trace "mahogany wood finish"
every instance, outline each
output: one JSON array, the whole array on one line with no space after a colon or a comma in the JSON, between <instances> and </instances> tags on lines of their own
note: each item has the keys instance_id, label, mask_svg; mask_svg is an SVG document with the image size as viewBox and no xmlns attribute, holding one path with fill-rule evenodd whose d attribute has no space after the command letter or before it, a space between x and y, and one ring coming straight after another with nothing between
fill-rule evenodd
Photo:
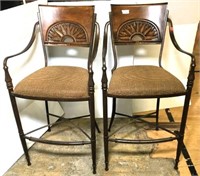
<instances>
[{"instance_id":1,"label":"mahogany wood finish","mask_svg":"<svg viewBox=\"0 0 200 176\"><path fill-rule=\"evenodd\" d=\"M172 21L168 16L167 3L158 3L154 4L119 5L111 4L110 20L105 24L103 46L102 60L103 64L102 68L103 72L102 79L103 107L104 135L105 170L109 170L109 143L111 142L131 144L142 144L166 142L176 140L178 141L177 150L174 169L177 169L180 155L183 147L183 143L189 105L194 78L195 59L193 55L181 49L175 39ZM123 138L123 139L115 137L115 133L110 134L109 132L112 127L114 119L116 115L128 117L136 121L147 123L153 125L145 118L152 117L156 118L155 129L163 130L169 133L169 137L146 140L139 139L135 140ZM186 87L174 76L162 67L162 57L165 35L168 23L169 27L169 32L171 40L175 48L184 55L185 53L191 61L190 69L188 75ZM134 47L139 45L141 48L151 44L154 45L159 45L158 62L158 66L142 65L143 66L133 65L120 67L118 64L118 56L121 54L118 48L120 45L133 46L133 50L134 52ZM159 117L159 109L160 99L164 97L173 97L180 96L185 95L185 99L183 107L182 116L179 130L172 131L160 125L158 121ZM125 98L129 99L138 98L157 98L156 110L152 113L143 115L131 116L116 111L116 101L121 98ZM111 40L114 59L113 70L107 70L107 60L110 60L107 55L107 48L108 40ZM112 112L110 124L108 126L108 98L112 98L113 102ZM108 71L112 72L111 80L108 82L107 73ZM110 38L107 37L110 29Z\"/></svg>"},{"instance_id":2,"label":"mahogany wood finish","mask_svg":"<svg viewBox=\"0 0 200 176\"><path fill-rule=\"evenodd\" d=\"M94 101L94 91L93 70L92 65L97 53L99 38L99 25L96 21L96 15L94 12L94 6L57 6L39 5L39 14L38 12L39 21L35 24L32 36L30 41L23 51L5 58L4 62L5 78L12 105L21 141L27 161L28 165L31 164L26 142L26 139L37 142L56 145L91 145L92 161L93 173L96 173L96 143L95 126L99 132L100 132L95 120ZM19 55L27 51L33 44L38 33L38 29L40 30L43 46L45 61L45 67L33 73L22 80L14 87L11 78L8 67L8 61L17 62L14 58ZM82 118L85 117L90 117L90 128L91 134L87 134L84 130L79 128L88 139L84 141L53 141L41 138L37 138L31 135L32 132L47 127L50 131L52 126L58 122L59 123L64 120L72 121L74 119ZM46 107L47 121L47 125L32 131L24 134L16 101L16 97L20 98L38 100L44 100ZM46 46L65 47L88 47L88 58L86 58L87 65L87 69L75 66L50 66L49 67ZM89 114L80 116L75 118L68 118L60 117L54 114L49 113L48 101L87 101L88 103ZM54 123L50 123L49 115L59 119ZM42 58L40 62L44 62Z\"/></svg>"}]
</instances>

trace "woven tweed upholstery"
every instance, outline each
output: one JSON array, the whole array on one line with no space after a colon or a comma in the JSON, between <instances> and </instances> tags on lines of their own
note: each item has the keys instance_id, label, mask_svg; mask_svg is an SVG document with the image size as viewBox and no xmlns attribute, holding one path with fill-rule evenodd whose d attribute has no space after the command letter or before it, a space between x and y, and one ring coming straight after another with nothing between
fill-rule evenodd
<instances>
[{"instance_id":1,"label":"woven tweed upholstery","mask_svg":"<svg viewBox=\"0 0 200 176\"><path fill-rule=\"evenodd\" d=\"M185 89L182 83L174 76L165 70L159 67L155 66L128 66L124 67L121 67L115 70L113 73L110 83L108 91L108 95L118 97L155 97L169 95L183 94L185 91Z\"/></svg>"},{"instance_id":2,"label":"woven tweed upholstery","mask_svg":"<svg viewBox=\"0 0 200 176\"><path fill-rule=\"evenodd\" d=\"M88 72L86 69L77 67L61 66L49 66L41 69L33 73L24 79L15 87L14 92L17 96L24 96L34 98L43 99L55 99L60 100L69 99L75 99L79 98L81 99L88 98Z\"/></svg>"}]
</instances>

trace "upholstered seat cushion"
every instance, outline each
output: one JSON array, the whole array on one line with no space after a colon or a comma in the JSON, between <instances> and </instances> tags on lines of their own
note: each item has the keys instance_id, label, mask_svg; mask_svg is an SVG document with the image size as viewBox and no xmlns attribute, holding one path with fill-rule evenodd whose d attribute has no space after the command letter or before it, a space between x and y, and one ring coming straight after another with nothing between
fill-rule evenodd
<instances>
[{"instance_id":1,"label":"upholstered seat cushion","mask_svg":"<svg viewBox=\"0 0 200 176\"><path fill-rule=\"evenodd\" d=\"M70 99L75 99L79 98L81 99L88 98L88 72L86 69L78 67L58 66L49 66L38 70L27 77L17 84L14 90L14 94L21 97L27 97L41 99L63 100Z\"/></svg>"},{"instance_id":2,"label":"upholstered seat cushion","mask_svg":"<svg viewBox=\"0 0 200 176\"><path fill-rule=\"evenodd\" d=\"M110 96L123 97L157 97L159 96L164 97L168 95L176 95L183 94L185 93L185 89L182 83L175 77L173 75L162 68L155 66L127 66L125 67L121 67L115 70L111 79L108 91L108 95Z\"/></svg>"}]
</instances>

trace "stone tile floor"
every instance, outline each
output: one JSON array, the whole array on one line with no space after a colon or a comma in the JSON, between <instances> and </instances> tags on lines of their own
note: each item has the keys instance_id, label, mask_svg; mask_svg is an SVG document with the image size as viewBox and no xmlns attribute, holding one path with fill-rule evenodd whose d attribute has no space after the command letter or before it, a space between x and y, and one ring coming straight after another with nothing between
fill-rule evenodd
<instances>
[{"instance_id":1,"label":"stone tile floor","mask_svg":"<svg viewBox=\"0 0 200 176\"><path fill-rule=\"evenodd\" d=\"M29 151L31 159L32 165L28 167L25 159L23 155L5 174L3 176L92 176L92 164L90 150L90 145L82 146L73 146L69 147L57 146L35 143ZM97 172L96 176L165 176L178 176L179 172L173 169L174 163L174 158L165 158L165 156L158 158L152 158L151 155L155 149L157 144L140 145L136 145L118 144L112 143L110 146L110 160L109 171L104 170L103 141L103 133L97 133ZM78 139L81 137L80 133L69 125L64 124L52 128L52 132L48 132L44 135L48 138L56 138L57 140L62 139L68 137L74 137ZM147 133L138 126L136 125L129 134L133 137L140 138L148 138ZM120 119L120 118L115 120L115 127L118 124L126 123L125 119ZM88 119L79 121L82 126L87 128ZM102 119L97 119L97 122L101 129L102 125ZM120 135L124 135L128 128L124 128L120 133ZM54 132L59 129L60 133ZM71 133L75 131L75 135Z\"/></svg>"}]
</instances>

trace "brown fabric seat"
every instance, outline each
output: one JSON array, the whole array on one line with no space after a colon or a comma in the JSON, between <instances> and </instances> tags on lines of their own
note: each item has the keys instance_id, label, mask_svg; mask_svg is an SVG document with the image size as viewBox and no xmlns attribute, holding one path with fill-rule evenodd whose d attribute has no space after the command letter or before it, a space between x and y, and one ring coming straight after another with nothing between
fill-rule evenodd
<instances>
[{"instance_id":1,"label":"brown fabric seat","mask_svg":"<svg viewBox=\"0 0 200 176\"><path fill-rule=\"evenodd\" d=\"M81 6L72 6L38 5L38 22L35 23L30 40L22 51L13 55L7 56L4 60L5 79L9 94L15 119L21 142L28 165L31 165L27 144L27 140L52 145L62 145L66 146L81 145L90 145L91 147L92 172L96 174L96 129L99 133L100 131L95 119L95 100L94 91L95 87L93 75L93 61L95 60L98 48L100 32L100 26L96 20L95 5ZM44 67L28 75L24 75L24 79L21 80L14 85L12 81L13 77L15 80L15 75L10 72L8 61L18 62L19 59L15 57L23 54L31 48L35 43L38 34L41 34L41 39L44 57L39 61ZM47 124L37 124L40 126L35 129L27 129L25 134L23 129L25 124L21 123L20 111L16 97L19 98L43 101ZM77 129L78 131L71 130L70 133L77 132L81 139L65 138L64 140L56 139L49 139L44 136L36 136L35 132L46 128L50 133L52 126L65 122L67 120L69 125L73 124L73 129ZM60 113L53 113L52 109L53 105L49 106L49 101L62 102L65 107L73 111L73 109L77 113L63 113L60 117ZM80 123L74 123L71 121L80 119L81 118L88 118L89 120L88 129L83 128ZM56 61L56 66L49 63L52 57L52 52L56 57L65 59L65 64L59 60ZM69 61L69 60L82 57L82 64L78 68L75 61ZM83 113L79 103L84 101L86 105L86 110ZM73 49L78 51L77 55L71 55L66 51ZM32 59L35 59L30 52L27 58L27 62ZM35 108L29 109L34 116L38 109ZM19 69L24 69L25 65ZM30 113L27 111L28 117ZM58 48L55 50L52 48Z\"/></svg>"},{"instance_id":2,"label":"brown fabric seat","mask_svg":"<svg viewBox=\"0 0 200 176\"><path fill-rule=\"evenodd\" d=\"M177 148L174 168L177 169L180 155L182 150L184 135L194 78L195 59L192 53L182 50L175 39L172 20L168 17L169 13L167 8L168 2L164 3L136 4L111 4L111 10L109 13L109 20L105 25L104 29L102 59L102 84L103 106L104 143L105 170L109 170L110 143L139 144L162 143L177 140ZM167 127L163 127L159 120L160 115L159 113L161 101L165 98L179 97L180 96L184 97L181 121L180 122L180 129L174 130ZM181 80L170 72L169 66L164 69L163 64L163 59L168 62L168 57L163 56L163 52L173 52L165 49L171 44L175 47L180 55L180 57L175 54L171 56L175 62L179 62L182 56L187 55L190 62L190 68L187 77L182 78L188 82L184 85ZM134 138L129 138L125 135L121 135L122 129L126 127L130 129L126 134L133 133L133 127L138 122L143 122L147 124L155 125L155 130L164 131L168 133L165 138L158 135L150 139ZM116 116L121 117L127 117L131 119L129 123L119 126L114 123ZM167 29L169 30L170 43L165 44L166 33ZM167 112L171 104L162 103L162 107ZM147 99L155 99L151 102L151 110L145 102ZM123 99L135 100L133 101L127 101L130 105L119 103ZM170 125L178 118L169 117ZM181 64L176 69L185 74ZM136 114L139 110L141 105L144 111ZM144 103L143 105L136 99L143 99ZM108 48L108 43L112 43L112 48ZM127 57L132 59L131 63L126 60ZM150 119L155 118L155 123ZM157 63L154 61L157 56ZM110 98L113 104L110 104ZM108 113L111 108L111 114ZM151 63L152 56L154 59ZM125 108L128 106L133 108ZM115 126L113 131L111 128ZM168 112L166 115L169 118ZM122 67L121 65L127 65Z\"/></svg>"},{"instance_id":3,"label":"brown fabric seat","mask_svg":"<svg viewBox=\"0 0 200 176\"><path fill-rule=\"evenodd\" d=\"M38 70L22 80L22 81L18 83L14 90L15 95L18 96L24 96L32 98L42 99L44 98L61 100L68 99L78 99L76 98L84 99L88 98L88 71L85 69L80 67L60 66L48 66Z\"/></svg>"},{"instance_id":4,"label":"brown fabric seat","mask_svg":"<svg viewBox=\"0 0 200 176\"><path fill-rule=\"evenodd\" d=\"M124 67L120 67L114 71L110 82L108 91L108 95L118 97L155 97L160 96L162 97L172 95L183 94L185 93L185 89L182 83L173 75L167 71L160 67L154 66L128 66Z\"/></svg>"}]
</instances>

